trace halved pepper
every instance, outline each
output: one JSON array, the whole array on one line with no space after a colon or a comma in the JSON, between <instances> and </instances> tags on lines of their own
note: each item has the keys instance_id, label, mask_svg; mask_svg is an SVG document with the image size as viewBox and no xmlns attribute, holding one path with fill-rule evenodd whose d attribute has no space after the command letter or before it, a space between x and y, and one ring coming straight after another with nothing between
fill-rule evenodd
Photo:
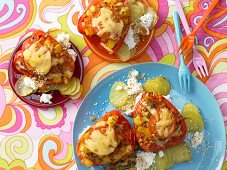
<instances>
[{"instance_id":1,"label":"halved pepper","mask_svg":"<svg viewBox=\"0 0 227 170\"><path fill-rule=\"evenodd\" d=\"M159 151L171 146L174 146L182 143L186 135L187 129L184 119L179 111L165 98L161 95L156 93L150 92L144 92L141 99L136 106L135 110L133 114L134 118L136 118L134 122L135 130L136 137L139 145L146 151ZM138 123L138 120L142 120L142 123Z\"/></svg>"},{"instance_id":2,"label":"halved pepper","mask_svg":"<svg viewBox=\"0 0 227 170\"><path fill-rule=\"evenodd\" d=\"M123 44L123 43L128 31L130 23L129 24L130 18L130 11L126 0L108 1L106 1L94 0L85 12L81 16L79 19L78 24L78 31L85 36L92 38L96 38L94 39L98 41L92 41L98 44L96 44L96 45L101 48L107 50L111 55L111 53L115 53ZM99 17L102 13L100 12L102 8L106 8L110 9L113 13L112 18L113 16L113 19L124 24L124 27L121 34L116 37L112 38L111 38L110 34L112 34L110 32L106 32L106 34L101 35L102 36L97 35L98 29L93 27L92 24L92 20L95 18ZM113 8L113 4L119 4L114 7ZM108 34L108 37L105 35ZM118 5L121 4L123 5ZM114 29L113 32L115 31Z\"/></svg>"}]
</instances>

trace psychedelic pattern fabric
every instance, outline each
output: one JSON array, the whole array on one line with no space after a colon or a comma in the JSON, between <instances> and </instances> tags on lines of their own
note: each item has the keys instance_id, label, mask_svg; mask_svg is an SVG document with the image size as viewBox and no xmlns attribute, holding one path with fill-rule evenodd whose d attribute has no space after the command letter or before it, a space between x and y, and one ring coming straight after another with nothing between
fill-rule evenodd
<instances>
[{"instance_id":1,"label":"psychedelic pattern fabric","mask_svg":"<svg viewBox=\"0 0 227 170\"><path fill-rule=\"evenodd\" d=\"M142 56L129 62L121 63L113 63L100 59L91 52L82 37L77 30L77 25L78 19L88 5L91 0L1 0L0 3L0 168L7 169L13 168L18 169L76 169L76 163L73 155L72 134L73 125L76 113L80 104L84 97L88 92L98 81L112 72L133 64L144 62L157 62L177 66L179 65L179 59L176 54L177 48L172 15L173 10L175 10L174 0L154 0L150 1L158 12L159 18L155 31L153 41ZM47 109L42 109L33 107L22 102L14 93L9 83L8 76L8 67L10 58L14 49L25 34L36 29L41 29L45 31L54 27L57 27L70 33L72 42L77 46L83 57L84 66L83 91L82 97L78 100L71 100L59 106ZM200 78L197 73L192 62L192 56L186 57L186 62L192 74L201 80L209 89L215 97L220 107L225 125L227 128L227 14L227 0L221 0L210 16L202 26L196 37L197 43L197 49L206 61L210 72L210 76L205 78ZM211 2L210 0L181 0L192 30L196 25Z\"/></svg>"}]
</instances>

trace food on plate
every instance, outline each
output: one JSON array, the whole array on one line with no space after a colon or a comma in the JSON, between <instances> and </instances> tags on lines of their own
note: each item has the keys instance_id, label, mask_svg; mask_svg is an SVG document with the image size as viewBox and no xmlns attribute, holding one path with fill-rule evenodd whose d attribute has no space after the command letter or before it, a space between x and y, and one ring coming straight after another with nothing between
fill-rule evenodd
<instances>
[{"instance_id":1,"label":"food on plate","mask_svg":"<svg viewBox=\"0 0 227 170\"><path fill-rule=\"evenodd\" d=\"M162 95L168 95L171 89L171 86L167 78L166 78L162 76L158 77L151 79L146 80L146 81L143 86L145 91L154 92L158 93Z\"/></svg>"},{"instance_id":2,"label":"food on plate","mask_svg":"<svg viewBox=\"0 0 227 170\"><path fill-rule=\"evenodd\" d=\"M124 169L131 170L136 170L135 166L136 162L136 154L137 150L135 150L129 155L128 155L126 159L119 161L115 163L109 165L109 170L126 170Z\"/></svg>"},{"instance_id":3,"label":"food on plate","mask_svg":"<svg viewBox=\"0 0 227 170\"><path fill-rule=\"evenodd\" d=\"M109 97L110 101L110 103L114 106L118 108L126 104L129 98L129 96L126 90L124 90L127 85L123 82L119 81L120 82L115 82L112 87L110 93Z\"/></svg>"},{"instance_id":4,"label":"food on plate","mask_svg":"<svg viewBox=\"0 0 227 170\"><path fill-rule=\"evenodd\" d=\"M76 152L82 164L88 167L101 165L110 163L114 163L118 161L126 158L134 149L136 145L135 136L130 124L127 119L122 116L120 112L116 110L111 111L106 113L103 117L98 120L87 130L82 134L77 143L76 148Z\"/></svg>"},{"instance_id":5,"label":"food on plate","mask_svg":"<svg viewBox=\"0 0 227 170\"><path fill-rule=\"evenodd\" d=\"M130 20L130 10L128 4L126 0L106 0L104 1L95 1L80 18L79 20L78 27L78 31L86 36L93 36L91 37L97 40L97 45L108 51L111 54L115 53L121 46L128 31Z\"/></svg>"},{"instance_id":6,"label":"food on plate","mask_svg":"<svg viewBox=\"0 0 227 170\"><path fill-rule=\"evenodd\" d=\"M156 156L156 159L154 163L149 169L150 170L166 170L172 167L174 164L184 162L189 161L192 159L192 155L190 147L188 143L183 142L183 143L180 144L172 147L167 148L163 151L164 153L162 157L158 156Z\"/></svg>"},{"instance_id":7,"label":"food on plate","mask_svg":"<svg viewBox=\"0 0 227 170\"><path fill-rule=\"evenodd\" d=\"M133 108L135 101L135 96L133 95L129 95L126 89L127 87L127 85L123 82L119 81L114 83L111 89L109 97L110 103L117 108L123 111L133 110L131 109Z\"/></svg>"},{"instance_id":8,"label":"food on plate","mask_svg":"<svg viewBox=\"0 0 227 170\"><path fill-rule=\"evenodd\" d=\"M40 30L35 30L31 37L27 38L23 43L21 48L17 52L14 57L13 65L17 71L21 76L17 81L15 85L15 89L17 93L21 96L26 96L36 92L43 93L40 98L40 102L49 103L52 96L48 96L55 90L59 90L62 95L68 95L73 98L78 97L81 92L82 88L80 84L80 80L76 77L73 76L75 68L75 61L78 54L71 48L71 44L69 40L69 35L63 31L58 29L51 29L46 33Z\"/></svg>"},{"instance_id":9,"label":"food on plate","mask_svg":"<svg viewBox=\"0 0 227 170\"><path fill-rule=\"evenodd\" d=\"M201 115L197 106L191 103L187 103L183 108L182 114L186 123L188 131L194 133L198 131L200 131L204 129L204 124L203 119Z\"/></svg>"},{"instance_id":10,"label":"food on plate","mask_svg":"<svg viewBox=\"0 0 227 170\"><path fill-rule=\"evenodd\" d=\"M161 95L157 93L149 92L144 92L140 100L136 106L135 110L133 114L134 120L134 124L135 132L138 143L143 150L148 151L159 151L164 149L168 147L175 146L183 142L186 135L187 129L184 119L179 111L165 98Z\"/></svg>"},{"instance_id":11,"label":"food on plate","mask_svg":"<svg viewBox=\"0 0 227 170\"><path fill-rule=\"evenodd\" d=\"M124 111L124 113L130 116L133 110L135 104L137 100L136 96L143 91L143 87L142 84L136 79L140 76L139 75L138 71L134 70L132 70L129 74L126 85L124 82L119 81L114 83L112 87L111 88L109 98L111 104L117 108L123 111Z\"/></svg>"},{"instance_id":12,"label":"food on plate","mask_svg":"<svg viewBox=\"0 0 227 170\"><path fill-rule=\"evenodd\" d=\"M166 77L162 76L147 79L146 74L141 74L136 70L131 70L126 80L118 81L114 82L110 90L109 97L110 104L123 112L127 116L131 116L126 119L116 110L109 112L91 126L80 138L77 144L76 150L77 154L83 165L88 167L109 164L109 170L167 170L176 164L181 162L190 161L192 158L191 148L194 149L203 144L204 138L204 123L197 106L190 102L186 102L180 114L180 110L173 105L171 96L176 95L171 87L170 81ZM108 137L108 132L107 130L110 126L117 130L117 125L120 127L125 127L130 130L124 134L124 130L120 129L120 133L115 131L116 141L119 139L126 140L126 143L130 144L130 150L126 152L122 155L121 149L118 149L118 144ZM127 125L123 125L112 123L112 121L116 122L116 119L110 116L117 113ZM105 129L103 134L97 136L98 132L94 132L101 129L103 126ZM128 120L135 126L131 128ZM113 159L115 154L115 158L118 152L120 155L115 159ZM112 143L105 142L107 140L112 141ZM104 141L100 140L105 137ZM123 136L123 138L118 136L118 135ZM90 147L90 142L93 146ZM108 144L109 148L105 146ZM124 135L121 135L122 131ZM124 136L129 136L125 138Z\"/></svg>"},{"instance_id":13,"label":"food on plate","mask_svg":"<svg viewBox=\"0 0 227 170\"><path fill-rule=\"evenodd\" d=\"M142 45L147 37L152 36L153 32L153 29L156 24L158 20L158 17L156 11L151 7L143 1L137 0L131 0L130 2L129 0L130 16L130 26L128 32L128 33L121 48L117 51L117 55L121 60L126 61L134 57L136 54L138 50L138 46Z\"/></svg>"},{"instance_id":14,"label":"food on plate","mask_svg":"<svg viewBox=\"0 0 227 170\"><path fill-rule=\"evenodd\" d=\"M22 76L15 84L15 89L16 89L18 94L22 96L26 96L32 93L36 90L37 90L37 88L35 84L34 85L33 81L30 81L30 78L26 76Z\"/></svg>"},{"instance_id":15,"label":"food on plate","mask_svg":"<svg viewBox=\"0 0 227 170\"><path fill-rule=\"evenodd\" d=\"M180 144L179 145L167 148L164 150L157 153L151 152L147 152L139 151L139 155L138 153L137 155L138 151L136 150L126 159L110 165L109 169L112 170L123 170L127 169L132 170L144 169L151 170L166 170L172 167L174 164L183 162L191 160L192 156L189 144L188 144L184 142ZM148 153L154 155L153 159L145 159L147 158L147 154L145 153ZM149 168L142 167L142 165L143 165Z\"/></svg>"},{"instance_id":16,"label":"food on plate","mask_svg":"<svg viewBox=\"0 0 227 170\"><path fill-rule=\"evenodd\" d=\"M126 61L130 59L136 55L138 46L144 42L146 37L152 36L154 27L157 23L158 17L154 9L150 7L149 3L144 1L138 0L127 1L125 0L107 0L103 1L99 0L94 0L90 5L84 14L79 18L78 27L78 31L85 36L85 40L90 42L87 44L91 46L96 46L101 51L105 51L111 55L115 55L122 60Z\"/></svg>"}]
</instances>

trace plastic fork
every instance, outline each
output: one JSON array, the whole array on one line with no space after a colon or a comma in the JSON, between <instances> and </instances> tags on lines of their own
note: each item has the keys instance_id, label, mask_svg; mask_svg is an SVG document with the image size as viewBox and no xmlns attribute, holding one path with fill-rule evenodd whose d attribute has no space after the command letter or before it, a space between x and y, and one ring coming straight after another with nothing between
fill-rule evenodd
<instances>
[{"instance_id":1,"label":"plastic fork","mask_svg":"<svg viewBox=\"0 0 227 170\"><path fill-rule=\"evenodd\" d=\"M204 59L198 52L195 46L195 43L192 48L193 50L193 64L199 75L201 78L202 76L205 77L209 75L209 74L206 63ZM186 19L186 17L182 6L180 0L175 0L175 4L177 8L177 10L183 25L186 33L188 36L191 33L188 23Z\"/></svg>"},{"instance_id":2,"label":"plastic fork","mask_svg":"<svg viewBox=\"0 0 227 170\"><path fill-rule=\"evenodd\" d=\"M179 82L180 86L182 92L185 93L190 91L190 83L191 75L189 71L189 70L185 64L184 59L182 55L180 55L180 65L178 73ZM177 12L175 10L173 13L173 17L175 29L178 46L180 44L181 40L180 24L179 20L179 16Z\"/></svg>"},{"instance_id":3,"label":"plastic fork","mask_svg":"<svg viewBox=\"0 0 227 170\"><path fill-rule=\"evenodd\" d=\"M181 42L180 47L179 45L178 51L180 51L180 53L183 53L183 55L187 55L188 53L192 48L194 44L195 38L195 36L200 27L209 15L219 1L220 0L213 0L206 11L205 12L200 20L198 24L194 29L189 35L185 36ZM181 51L180 50L181 48Z\"/></svg>"}]
</instances>

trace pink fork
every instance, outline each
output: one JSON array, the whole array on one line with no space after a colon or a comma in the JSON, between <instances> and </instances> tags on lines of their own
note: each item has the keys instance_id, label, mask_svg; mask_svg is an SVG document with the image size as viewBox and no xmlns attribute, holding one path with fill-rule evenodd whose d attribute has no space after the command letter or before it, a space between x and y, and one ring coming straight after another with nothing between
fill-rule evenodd
<instances>
[{"instance_id":1,"label":"pink fork","mask_svg":"<svg viewBox=\"0 0 227 170\"><path fill-rule=\"evenodd\" d=\"M206 63L204 59L199 53L197 50L195 45L193 45L193 64L196 70L201 78L204 77L208 76L209 74ZM178 12L183 25L186 33L188 36L191 33L188 23L186 19L184 11L182 6L180 0L175 0L176 5L177 9Z\"/></svg>"}]
</instances>

